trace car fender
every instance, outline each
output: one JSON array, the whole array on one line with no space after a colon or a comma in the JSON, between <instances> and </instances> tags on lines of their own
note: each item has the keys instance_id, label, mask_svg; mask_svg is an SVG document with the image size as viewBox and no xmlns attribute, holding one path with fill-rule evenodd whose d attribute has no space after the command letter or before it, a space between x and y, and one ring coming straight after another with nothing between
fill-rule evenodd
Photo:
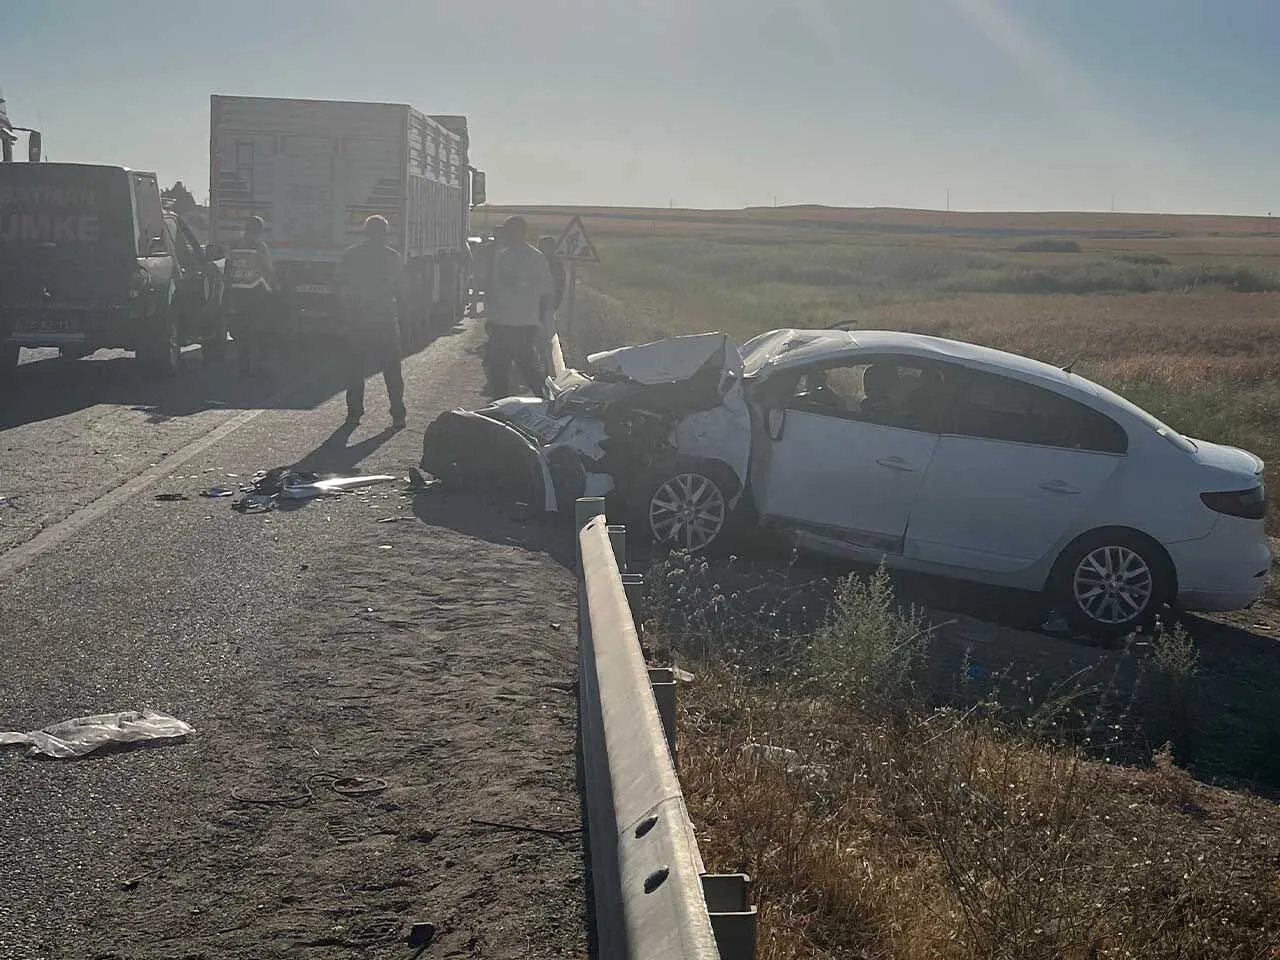
<instances>
[{"instance_id":1,"label":"car fender","mask_svg":"<svg viewBox=\"0 0 1280 960\"><path fill-rule=\"evenodd\" d=\"M745 492L751 451L751 419L740 383L735 383L725 394L721 404L708 410L699 411L681 418L673 429L672 444L681 455L723 462L733 471L738 480L738 490L734 498L734 504Z\"/></svg>"}]
</instances>

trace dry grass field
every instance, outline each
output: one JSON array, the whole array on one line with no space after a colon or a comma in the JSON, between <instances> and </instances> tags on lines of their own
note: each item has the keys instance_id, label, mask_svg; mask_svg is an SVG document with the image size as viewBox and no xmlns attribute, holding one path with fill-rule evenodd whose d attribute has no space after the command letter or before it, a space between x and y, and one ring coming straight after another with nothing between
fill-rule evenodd
<instances>
[{"instance_id":1,"label":"dry grass field","mask_svg":"<svg viewBox=\"0 0 1280 960\"><path fill-rule=\"evenodd\" d=\"M1202 621L1105 651L946 613L906 610L886 579L799 582L767 561L763 575L675 554L649 571L647 641L660 657L674 654L698 675L681 703L681 777L710 867L755 876L762 960L851 957L890 960L1148 960L1273 960L1280 955L1280 812L1243 783L1266 792L1280 786L1280 664L1274 607L1246 612L1236 621L1254 634ZM1265 219L1065 214L959 214L804 209L736 211L526 210L542 233L556 233L572 213L582 213L604 262L583 269L576 322L565 341L570 356L671 335L720 329L740 339L780 326L913 330L975 342L1066 365L1127 395L1185 434L1244 446L1268 460L1269 486L1280 490L1280 240ZM1268 525L1280 533L1280 513L1273 506Z\"/></svg>"}]
</instances>

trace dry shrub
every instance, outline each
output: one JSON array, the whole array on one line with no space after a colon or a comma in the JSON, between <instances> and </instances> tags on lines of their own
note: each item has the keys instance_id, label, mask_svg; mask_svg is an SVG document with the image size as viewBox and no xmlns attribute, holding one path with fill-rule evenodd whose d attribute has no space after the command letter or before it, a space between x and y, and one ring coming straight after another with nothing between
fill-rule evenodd
<instances>
[{"instance_id":1,"label":"dry shrub","mask_svg":"<svg viewBox=\"0 0 1280 960\"><path fill-rule=\"evenodd\" d=\"M862 957L901 960L1106 960L1110 958L1264 958L1280 938L1280 810L1260 800L1197 783L1163 751L1151 769L1120 768L1088 759L1076 750L1033 742L1034 728L989 710L923 709L911 700L910 668L902 673L905 701L868 697L861 680L888 661L896 671L916 658L895 659L922 635L913 614L898 613L886 581L837 584L834 612L813 638L773 636L772 646L805 652L765 677L745 660L706 659L707 650L729 650L720 642L704 649L696 686L681 708L681 778L710 869L751 873L761 913L760 960L820 957ZM1156 649L1152 671L1193 677L1194 659L1178 631L1170 631ZM848 666L860 695L829 685L831 661ZM736 644L748 647L754 637L741 619ZM868 651L839 654L841 640ZM714 610L717 594L694 604Z\"/></svg>"}]
</instances>

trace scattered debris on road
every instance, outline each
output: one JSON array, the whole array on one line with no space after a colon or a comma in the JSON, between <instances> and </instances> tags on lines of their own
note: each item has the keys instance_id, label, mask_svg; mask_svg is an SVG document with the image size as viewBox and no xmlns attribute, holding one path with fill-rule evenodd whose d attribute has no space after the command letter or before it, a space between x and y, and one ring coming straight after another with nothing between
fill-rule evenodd
<instances>
[{"instance_id":1,"label":"scattered debris on road","mask_svg":"<svg viewBox=\"0 0 1280 960\"><path fill-rule=\"evenodd\" d=\"M13 732L0 732L0 746L31 745L28 756L44 755L60 759L83 757L105 745L113 743L135 743L185 737L195 731L190 725L171 716L150 710L130 711L74 718L29 733Z\"/></svg>"},{"instance_id":2,"label":"scattered debris on road","mask_svg":"<svg viewBox=\"0 0 1280 960\"><path fill-rule=\"evenodd\" d=\"M273 511L276 507L276 501L274 495L248 494L232 503L232 509L242 513L263 513Z\"/></svg>"},{"instance_id":3,"label":"scattered debris on road","mask_svg":"<svg viewBox=\"0 0 1280 960\"><path fill-rule=\"evenodd\" d=\"M281 496L290 499L309 499L336 494L388 482L394 482L396 477L388 475L371 475L369 476L338 477L298 484L284 483L280 492Z\"/></svg>"},{"instance_id":4,"label":"scattered debris on road","mask_svg":"<svg viewBox=\"0 0 1280 960\"><path fill-rule=\"evenodd\" d=\"M167 493L160 493L155 495L154 500L161 502L166 502L185 501L191 498L181 493L165 492Z\"/></svg>"},{"instance_id":5,"label":"scattered debris on road","mask_svg":"<svg viewBox=\"0 0 1280 960\"><path fill-rule=\"evenodd\" d=\"M222 498L234 496L236 491L229 488L214 486L201 491L201 496L207 498Z\"/></svg>"}]
</instances>

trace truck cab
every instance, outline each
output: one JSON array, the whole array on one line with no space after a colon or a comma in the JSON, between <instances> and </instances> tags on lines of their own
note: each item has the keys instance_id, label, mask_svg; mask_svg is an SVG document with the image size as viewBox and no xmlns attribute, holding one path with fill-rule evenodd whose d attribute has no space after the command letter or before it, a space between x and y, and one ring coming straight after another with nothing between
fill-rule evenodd
<instances>
[{"instance_id":1,"label":"truck cab","mask_svg":"<svg viewBox=\"0 0 1280 960\"><path fill-rule=\"evenodd\" d=\"M0 164L0 368L16 367L21 347L57 347L64 357L77 358L106 347L132 350L156 375L171 376L180 371L182 346L199 341L215 357L224 346L222 261L218 249L207 250L180 217L164 210L156 174L122 167L41 162Z\"/></svg>"}]
</instances>

